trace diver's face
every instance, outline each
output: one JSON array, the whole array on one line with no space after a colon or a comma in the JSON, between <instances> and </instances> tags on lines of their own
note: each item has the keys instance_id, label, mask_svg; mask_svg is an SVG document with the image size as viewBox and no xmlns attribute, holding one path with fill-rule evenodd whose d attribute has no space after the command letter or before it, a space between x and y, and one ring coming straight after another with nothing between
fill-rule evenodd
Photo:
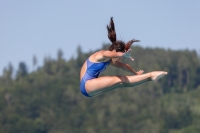
<instances>
[{"instance_id":1,"label":"diver's face","mask_svg":"<svg viewBox=\"0 0 200 133\"><path fill-rule=\"evenodd\" d=\"M122 61L121 60L121 58L119 58L115 57L117 58L112 58L112 62ZM118 52L115 50L113 50L113 52Z\"/></svg>"}]
</instances>

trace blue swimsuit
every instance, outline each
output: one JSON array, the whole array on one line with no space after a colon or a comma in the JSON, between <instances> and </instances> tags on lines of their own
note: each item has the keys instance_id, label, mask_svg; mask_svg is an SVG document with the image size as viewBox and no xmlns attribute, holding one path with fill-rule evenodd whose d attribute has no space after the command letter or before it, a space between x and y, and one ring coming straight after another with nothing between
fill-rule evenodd
<instances>
[{"instance_id":1,"label":"blue swimsuit","mask_svg":"<svg viewBox=\"0 0 200 133\"><path fill-rule=\"evenodd\" d=\"M100 62L98 63L90 62L89 59L86 60L87 64L87 68L86 72L81 81L80 85L80 89L83 94L88 97L90 97L86 91L85 86L86 81L92 79L97 78L102 71L106 69L107 65L111 64L110 63L110 60L106 62Z\"/></svg>"}]
</instances>

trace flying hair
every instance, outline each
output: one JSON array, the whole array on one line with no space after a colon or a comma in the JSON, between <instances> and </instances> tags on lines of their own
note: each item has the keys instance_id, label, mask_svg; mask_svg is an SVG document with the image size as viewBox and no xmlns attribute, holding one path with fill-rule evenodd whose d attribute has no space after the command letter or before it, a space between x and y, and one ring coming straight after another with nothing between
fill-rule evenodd
<instances>
[{"instance_id":1,"label":"flying hair","mask_svg":"<svg viewBox=\"0 0 200 133\"><path fill-rule=\"evenodd\" d=\"M108 36L109 40L113 43L112 44L109 48L109 50L117 49L115 50L119 49L119 51L124 51L124 52L128 51L131 47L131 45L135 42L139 42L139 40L137 40L133 39L128 42L125 44L123 41L117 40L116 36L115 25L113 20L113 16L112 18L111 16L109 25L107 25Z\"/></svg>"},{"instance_id":2,"label":"flying hair","mask_svg":"<svg viewBox=\"0 0 200 133\"><path fill-rule=\"evenodd\" d=\"M131 45L135 42L141 42L138 40L133 39L131 40L125 44L125 51L126 51L131 48Z\"/></svg>"},{"instance_id":3,"label":"flying hair","mask_svg":"<svg viewBox=\"0 0 200 133\"><path fill-rule=\"evenodd\" d=\"M113 21L113 17L111 17L110 22L110 23L111 24L107 25L108 35L109 40L113 43L116 42L116 37L115 26Z\"/></svg>"}]
</instances>

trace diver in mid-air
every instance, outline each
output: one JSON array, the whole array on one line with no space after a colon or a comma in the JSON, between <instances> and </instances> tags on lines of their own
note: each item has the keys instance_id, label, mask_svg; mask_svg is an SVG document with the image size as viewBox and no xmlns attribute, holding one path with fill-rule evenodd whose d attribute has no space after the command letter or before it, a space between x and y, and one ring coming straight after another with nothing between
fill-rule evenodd
<instances>
[{"instance_id":1,"label":"diver in mid-air","mask_svg":"<svg viewBox=\"0 0 200 133\"><path fill-rule=\"evenodd\" d=\"M112 16L110 19L110 23L107 27L108 35L109 40L112 42L108 50L101 50L96 52L89 56L89 57L85 62L82 67L80 73L80 89L83 95L87 96L88 97L92 97L118 88L127 87L131 87L150 81L155 81L155 82L162 77L168 73L164 71L155 71L146 73L145 74L143 70L136 71L129 65L121 62L121 58L131 58L129 59L134 60L131 56L131 51L130 46L131 48L132 43L140 41L138 40L131 40L127 43L126 44L122 41L116 39L115 25L114 24ZM131 76L119 75L117 76L100 76L99 78L99 74L104 70L105 70L108 65L111 65L125 70L135 75Z\"/></svg>"}]
</instances>

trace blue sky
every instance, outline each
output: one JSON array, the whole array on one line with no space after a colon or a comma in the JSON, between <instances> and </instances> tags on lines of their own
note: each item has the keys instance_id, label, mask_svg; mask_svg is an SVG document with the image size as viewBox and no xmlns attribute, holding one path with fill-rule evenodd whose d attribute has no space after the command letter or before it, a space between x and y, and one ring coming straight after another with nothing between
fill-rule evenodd
<instances>
[{"instance_id":1,"label":"blue sky","mask_svg":"<svg viewBox=\"0 0 200 133\"><path fill-rule=\"evenodd\" d=\"M163 1L159 0L129 0L123 1L115 0L100 0L102 1L86 0L81 1L73 0L34 0L30 1L24 0L0 0L0 74L2 74L3 68L7 67L10 62L13 65L16 72L19 62L25 62L27 65L30 72L33 65L32 60L35 55L38 61L38 66L42 66L43 64L44 57L51 56L52 58L56 58L58 49L62 50L66 60L73 56L76 57L76 50L78 45L80 45L84 52L101 48L103 43L109 43L107 36L106 26L109 22L111 16L113 16L115 24L118 39L120 39L126 42L132 39L138 39L142 42L135 44L144 47L156 47L175 50L182 50L186 49L200 51L200 7L200 0L167 0Z\"/></svg>"}]
</instances>

